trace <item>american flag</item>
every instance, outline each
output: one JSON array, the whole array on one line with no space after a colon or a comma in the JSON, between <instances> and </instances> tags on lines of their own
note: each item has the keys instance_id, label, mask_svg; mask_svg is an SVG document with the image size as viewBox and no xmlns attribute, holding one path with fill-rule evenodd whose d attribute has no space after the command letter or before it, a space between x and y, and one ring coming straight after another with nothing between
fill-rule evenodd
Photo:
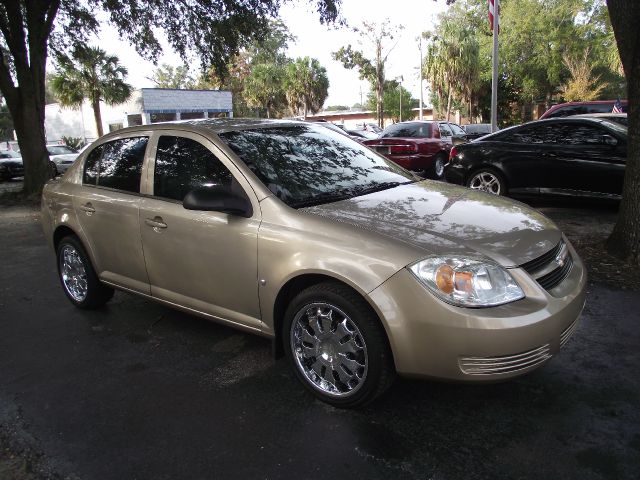
<instances>
[{"instance_id":1,"label":"american flag","mask_svg":"<svg viewBox=\"0 0 640 480\"><path fill-rule=\"evenodd\" d=\"M494 3L498 5L498 15L499 18L500 9L500 0L488 0L489 12L489 20L491 31L493 31L494 13L495 6ZM500 21L498 17L498 33L499 33Z\"/></svg>"},{"instance_id":2,"label":"american flag","mask_svg":"<svg viewBox=\"0 0 640 480\"><path fill-rule=\"evenodd\" d=\"M623 113L622 110L622 105L619 98L618 98L614 104L612 111L612 113Z\"/></svg>"}]
</instances>

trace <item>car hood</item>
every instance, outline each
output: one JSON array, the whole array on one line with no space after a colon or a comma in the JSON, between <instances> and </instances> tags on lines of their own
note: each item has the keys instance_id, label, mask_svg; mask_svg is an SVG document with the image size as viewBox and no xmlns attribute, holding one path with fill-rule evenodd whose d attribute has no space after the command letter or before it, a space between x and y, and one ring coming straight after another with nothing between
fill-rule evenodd
<instances>
[{"instance_id":1,"label":"car hood","mask_svg":"<svg viewBox=\"0 0 640 480\"><path fill-rule=\"evenodd\" d=\"M491 258L506 268L523 264L547 252L559 242L562 235L554 223L543 215L521 203L501 197L440 182L422 181L332 203L301 209L307 212L378 233L409 244L428 254L482 255Z\"/></svg>"}]
</instances>

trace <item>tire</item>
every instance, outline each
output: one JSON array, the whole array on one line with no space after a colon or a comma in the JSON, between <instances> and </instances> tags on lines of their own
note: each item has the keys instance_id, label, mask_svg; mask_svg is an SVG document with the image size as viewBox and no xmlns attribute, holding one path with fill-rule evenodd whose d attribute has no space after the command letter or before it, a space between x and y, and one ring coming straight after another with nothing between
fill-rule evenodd
<instances>
[{"instance_id":1,"label":"tire","mask_svg":"<svg viewBox=\"0 0 640 480\"><path fill-rule=\"evenodd\" d=\"M59 174L56 164L54 162L50 161L49 163L49 167L50 173L51 178L54 178L58 176Z\"/></svg>"},{"instance_id":2,"label":"tire","mask_svg":"<svg viewBox=\"0 0 640 480\"><path fill-rule=\"evenodd\" d=\"M75 236L66 236L59 243L57 247L57 255L58 275L65 293L71 302L77 307L83 309L96 309L101 307L113 297L114 290L100 282L92 266L88 256L80 240Z\"/></svg>"},{"instance_id":3,"label":"tire","mask_svg":"<svg viewBox=\"0 0 640 480\"><path fill-rule=\"evenodd\" d=\"M387 390L395 378L395 370L386 334L375 313L362 297L346 286L332 282L324 282L310 287L300 292L289 305L286 312L282 339L286 355L296 375L306 388L322 401L340 408L352 408L368 404Z\"/></svg>"},{"instance_id":4,"label":"tire","mask_svg":"<svg viewBox=\"0 0 640 480\"><path fill-rule=\"evenodd\" d=\"M507 194L507 185L502 174L493 169L487 168L481 168L481 169L474 171L469 177L466 183L466 187L476 190L482 191L496 195L502 196Z\"/></svg>"},{"instance_id":5,"label":"tire","mask_svg":"<svg viewBox=\"0 0 640 480\"><path fill-rule=\"evenodd\" d=\"M444 154L440 153L435 157L434 163L429 172L429 176L434 179L438 180L442 180L444 176L444 167L447 162L447 158Z\"/></svg>"}]
</instances>

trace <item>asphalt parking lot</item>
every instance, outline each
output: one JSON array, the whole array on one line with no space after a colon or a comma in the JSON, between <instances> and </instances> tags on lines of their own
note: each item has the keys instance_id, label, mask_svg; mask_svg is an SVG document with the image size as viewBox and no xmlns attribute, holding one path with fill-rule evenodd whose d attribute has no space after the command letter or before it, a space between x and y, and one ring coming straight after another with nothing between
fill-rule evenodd
<instances>
[{"instance_id":1,"label":"asphalt parking lot","mask_svg":"<svg viewBox=\"0 0 640 480\"><path fill-rule=\"evenodd\" d=\"M268 341L119 292L103 311L89 312L77 310L66 300L56 277L54 256L43 239L36 210L0 206L0 463L0 479L64 478L75 479L333 478L504 479L636 479L640 470L640 292L613 288L597 279L590 281L587 304L578 331L562 352L533 374L506 383L478 386L399 380L379 401L360 411L342 411L325 405L304 392L283 360L273 361ZM570 229L588 221L603 229L616 213L602 210L604 221L582 208L541 208L553 218L559 217Z\"/></svg>"}]
</instances>

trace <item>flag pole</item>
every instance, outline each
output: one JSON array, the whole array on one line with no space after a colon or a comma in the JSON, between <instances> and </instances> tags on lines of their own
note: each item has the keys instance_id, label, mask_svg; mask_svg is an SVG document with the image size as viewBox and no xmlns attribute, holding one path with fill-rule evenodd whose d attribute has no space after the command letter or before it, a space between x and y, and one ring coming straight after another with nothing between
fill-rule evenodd
<instances>
[{"instance_id":1,"label":"flag pole","mask_svg":"<svg viewBox=\"0 0 640 480\"><path fill-rule=\"evenodd\" d=\"M498 79L498 43L499 21L499 15L500 9L499 0L493 0L493 26L493 41L492 64L492 85L491 108L491 131L493 132L497 131L497 101Z\"/></svg>"}]
</instances>

